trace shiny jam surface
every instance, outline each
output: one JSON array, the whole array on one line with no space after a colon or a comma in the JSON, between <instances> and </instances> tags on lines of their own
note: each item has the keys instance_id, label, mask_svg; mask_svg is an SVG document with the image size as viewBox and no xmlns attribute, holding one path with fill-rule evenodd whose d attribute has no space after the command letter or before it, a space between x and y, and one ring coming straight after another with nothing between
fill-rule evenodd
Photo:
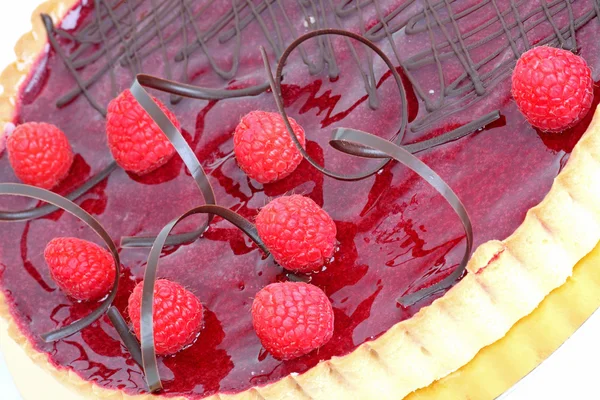
<instances>
[{"instance_id":1,"label":"shiny jam surface","mask_svg":"<svg viewBox=\"0 0 600 400\"><path fill-rule=\"evenodd\" d=\"M476 246L490 239L503 239L516 229L529 209L544 197L591 118L591 113L576 127L559 135L537 132L520 115L510 97L510 69L516 57L492 3L497 3L518 52L526 50L511 4L516 5L530 46L556 36L555 26L569 43L569 25L576 27L576 47L599 78L598 18L584 18L593 8L592 2L576 0L568 10L563 2L549 2L553 22L547 20L538 1L449 2L451 8L426 1L365 1L357 8L354 1L253 2L259 21L247 5L239 11L239 63L233 59L238 47L234 18L197 47L197 33L214 32L213 24L232 9L229 1L168 2L129 1L131 15L124 12L122 2L97 2L114 6L115 16L125 15L115 27L103 6L98 11L86 0L63 19L62 28L71 35L95 40L74 42L68 35L55 35L63 52L89 59L76 72L84 81L99 75L87 91L101 107L132 82L133 72L143 72L216 88L238 88L266 81L258 46L267 47L273 65L277 54L298 35L321 26L334 26L365 33L387 16L389 36L382 27L372 38L396 64L404 63L409 126L402 143L416 142L453 129L496 109L502 117L484 129L460 140L419 153L419 157L445 179L463 201L473 221ZM335 312L335 336L319 350L291 361L279 362L263 349L252 328L250 308L254 294L268 283L287 279L281 268L268 259L241 232L217 217L204 236L191 244L165 250L158 275L182 283L205 304L205 327L195 344L173 356L159 358L165 395L199 398L218 392L236 392L273 382L289 374L305 372L320 361L348 353L364 342L375 338L434 300L430 298L404 309L394 299L440 280L458 265L466 241L459 221L439 194L403 166L392 162L373 176L352 183L323 176L305 160L291 176L273 184L261 185L251 180L237 167L233 153L232 132L243 114L256 109L276 111L272 94L216 101L190 100L170 104L168 95L153 91L179 117L185 136L208 173L219 203L252 219L269 199L293 192L311 197L330 214L337 224L339 247L331 263L309 279L329 296ZM131 358L106 317L81 332L54 343L43 343L39 335L85 316L98 304L78 303L65 296L53 282L43 258L45 244L58 235L97 240L82 222L60 211L46 217L24 223L3 223L0 247L0 283L17 323L38 350L47 353L55 366L68 368L101 386L133 394L147 391L142 371ZM320 68L312 76L297 49L283 70L283 95L288 113L306 129L308 152L320 163L335 171L350 173L372 166L374 162L344 155L326 145L332 128L344 126L362 129L390 139L398 133L403 112L397 86L378 56L355 43L358 65L344 38L312 39L304 45L307 60ZM166 166L141 178L118 169L76 202L96 217L117 243L122 236L156 234L167 222L204 200L177 155ZM82 94L58 109L55 101L79 86L58 52L48 46L22 89L15 122L44 121L58 125L67 135L77 155L68 179L55 190L65 195L111 162L104 129L104 118ZM148 249L120 249L123 269L116 305L127 319L127 297L143 276ZM475 94L464 64L455 26L459 31L486 89L484 95ZM377 87L378 108L371 109L361 72L368 74L371 59ZM148 42L111 63L122 47L118 34L135 41L148 29ZM158 23L164 22L160 38L149 24L139 24L136 38L131 35L132 21L150 21L154 3ZM0 198L1 209L16 210L33 206L37 203L20 198ZM0 155L0 182L16 182L5 152ZM180 62L174 59L187 42L194 50ZM190 230L203 220L187 220L178 231ZM215 68L225 71L237 67L230 77L220 77ZM432 39L436 45L440 69L432 54ZM324 53L334 54L336 62L325 61ZM448 34L459 53L448 44Z\"/></svg>"}]
</instances>

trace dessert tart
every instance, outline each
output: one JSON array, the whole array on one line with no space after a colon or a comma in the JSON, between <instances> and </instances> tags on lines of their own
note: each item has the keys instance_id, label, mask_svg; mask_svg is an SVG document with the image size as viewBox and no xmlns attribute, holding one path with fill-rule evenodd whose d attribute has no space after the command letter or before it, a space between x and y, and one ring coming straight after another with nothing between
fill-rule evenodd
<instances>
[{"instance_id":1,"label":"dessert tart","mask_svg":"<svg viewBox=\"0 0 600 400\"><path fill-rule=\"evenodd\" d=\"M0 157L0 188L4 195L0 198L3 240L0 246L0 311L9 334L33 361L83 398L345 399L494 398L548 357L600 304L597 242L600 238L600 112L591 111L570 128L554 133L533 129L512 100L510 76L518 58L529 48L546 45L572 50L586 60L595 80L600 62L597 40L600 10L594 1L303 1L296 3L278 1L50 0L33 13L33 30L16 45L18 61L2 73L2 130L9 135L26 122L51 123L65 132L75 156L68 174L52 192L19 185L5 150ZM335 319L331 338L318 349L283 362L264 349L252 326L252 300L265 285L289 280L306 280L327 294ZM322 269L309 273L291 273L274 262L250 223L270 199L293 193L309 197L335 220L338 244L335 253ZM152 313L142 304L141 354L129 329L128 299L137 283L155 275L181 283L203 302L203 329L191 344L173 355L156 357L153 340L144 337L144 320L152 327ZM262 184L246 175L235 162L233 133L241 117L254 110L279 111L301 150L287 117L293 117L307 134L302 163L284 179ZM44 248L54 237L73 236L94 241L94 231L103 238L119 268L113 291L101 302L77 301L58 288L44 260ZM148 174L131 173L117 166L107 145L107 108L112 99L131 86L130 93L173 144L179 154ZM156 96L180 122L169 122L170 114L156 105L148 93ZM52 385L40 388L46 397L54 398ZM63 210L37 203L48 200ZM193 213L209 217L187 219Z\"/></svg>"}]
</instances>

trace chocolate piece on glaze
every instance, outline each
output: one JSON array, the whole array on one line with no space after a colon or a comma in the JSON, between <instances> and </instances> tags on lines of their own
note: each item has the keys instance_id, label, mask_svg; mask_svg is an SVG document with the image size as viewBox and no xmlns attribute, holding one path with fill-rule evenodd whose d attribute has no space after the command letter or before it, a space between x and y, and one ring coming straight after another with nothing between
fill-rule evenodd
<instances>
[{"instance_id":1,"label":"chocolate piece on glaze","mask_svg":"<svg viewBox=\"0 0 600 400\"><path fill-rule=\"evenodd\" d=\"M132 94L159 127L173 145L177 152L184 162L201 192L207 204L216 204L215 194L203 168L195 154L183 137L179 131L161 110L136 78L130 89ZM176 245L193 241L204 233L213 218L212 214L208 213L207 221L198 230L182 234L174 235L170 237L166 244L171 245ZM123 237L121 240L121 247L151 247L156 237ZM173 87L177 83L152 77L142 74L141 79L146 82L156 83L156 86L162 84L168 87ZM186 93L190 93L189 89Z\"/></svg>"},{"instance_id":2,"label":"chocolate piece on glaze","mask_svg":"<svg viewBox=\"0 0 600 400\"><path fill-rule=\"evenodd\" d=\"M275 78L273 76L265 49L261 46L261 51L265 67L271 88L278 110L282 117L287 130L298 150L309 163L322 173L326 175L337 179L350 181L363 179L376 173L388 163L389 159L384 161L374 168L361 174L351 175L341 174L330 170L320 165L307 153L298 140L289 122L283 103L281 88L282 75L285 64L290 54L299 46L304 42L314 37L326 36L330 35L346 37L358 41L375 52L384 62L391 72L398 87L401 98L401 121L399 134L392 140L398 144L402 142L408 123L408 101L402 80L396 68L391 61L379 47L369 40L361 36L348 31L337 29L319 29L321 30L312 31L301 36L297 39L285 50L278 63Z\"/></svg>"},{"instance_id":3,"label":"chocolate piece on glaze","mask_svg":"<svg viewBox=\"0 0 600 400\"><path fill-rule=\"evenodd\" d=\"M51 204L47 204L42 206L18 211L0 211L0 221L25 221L44 217L60 208ZM80 197L99 183L105 179L115 170L117 166L116 162L112 161L110 164L83 184L65 196L66 199L73 201Z\"/></svg>"},{"instance_id":4,"label":"chocolate piece on glaze","mask_svg":"<svg viewBox=\"0 0 600 400\"><path fill-rule=\"evenodd\" d=\"M258 85L242 89L229 90L225 89L214 89L201 87L188 84L182 83L145 74L138 74L136 78L138 83L145 87L154 89L173 94L195 99L208 100L219 100L259 95L269 88L269 82Z\"/></svg>"},{"instance_id":5,"label":"chocolate piece on glaze","mask_svg":"<svg viewBox=\"0 0 600 400\"><path fill-rule=\"evenodd\" d=\"M260 238L254 225L240 215L233 211L217 205L204 205L190 210L173 220L164 227L156 238L150 251L144 276L144 281L142 293L141 314L141 349L144 372L149 389L153 392L161 389L162 385L158 368L154 342L153 319L154 286L157 277L158 263L162 252L167 242L170 233L175 226L189 216L200 214L217 215L229 221L251 238L265 254L269 255L269 251ZM158 112L162 112L157 107Z\"/></svg>"},{"instance_id":6,"label":"chocolate piece on glaze","mask_svg":"<svg viewBox=\"0 0 600 400\"><path fill-rule=\"evenodd\" d=\"M462 260L459 265L450 275L434 285L424 288L414 293L400 296L397 301L403 306L410 306L428 296L452 286L463 276L473 245L473 232L470 218L464 206L458 197L445 181L423 162L401 147L393 143L369 133L347 128L336 128L333 133L329 144L341 152L349 153L347 149L353 147L346 144L350 143L359 145L361 150L367 148L376 150L380 154L384 154L407 167L424 179L446 200L458 216L464 228L466 236L466 245ZM368 155L360 155L364 157L371 157Z\"/></svg>"},{"instance_id":7,"label":"chocolate piece on glaze","mask_svg":"<svg viewBox=\"0 0 600 400\"><path fill-rule=\"evenodd\" d=\"M135 362L141 367L143 366L140 345L137 339L130 329L128 325L117 308L111 305L107 312L107 315L112 323Z\"/></svg>"},{"instance_id":8,"label":"chocolate piece on glaze","mask_svg":"<svg viewBox=\"0 0 600 400\"><path fill-rule=\"evenodd\" d=\"M41 335L42 339L47 342L59 340L78 332L93 323L105 314L111 306L116 296L117 292L120 275L120 260L117 248L107 232L97 220L76 204L64 197L47 190L28 185L8 183L0 183L0 195L9 195L26 197L46 202L71 214L82 221L89 227L104 241L114 260L116 272L116 277L112 288L108 296L95 310L85 317L68 325L61 328ZM27 219L18 219L6 220L0 218L0 222L13 221L23 221Z\"/></svg>"}]
</instances>

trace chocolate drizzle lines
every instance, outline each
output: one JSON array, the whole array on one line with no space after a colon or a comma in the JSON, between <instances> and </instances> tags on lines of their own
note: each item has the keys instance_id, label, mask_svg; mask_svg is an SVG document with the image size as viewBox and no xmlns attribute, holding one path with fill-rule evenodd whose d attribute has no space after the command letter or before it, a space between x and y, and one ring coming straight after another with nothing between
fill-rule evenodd
<instances>
[{"instance_id":1,"label":"chocolate drizzle lines","mask_svg":"<svg viewBox=\"0 0 600 400\"><path fill-rule=\"evenodd\" d=\"M185 63L179 79L186 83L188 79L187 68L189 57L199 48L214 72L224 80L233 79L239 66L242 31L255 21L278 59L289 36L294 40L298 36L296 28L286 12L286 8L296 7L305 15L307 27L311 29L327 29L329 22L326 17L332 14L338 27L343 28L344 19L357 14L362 18L363 9L374 7L379 21L365 32L362 23L360 28L366 38L375 41L387 38L398 62L406 74L419 98L424 102L427 113L418 117L411 125L411 131L419 131L429 128L451 114L462 111L488 93L490 88L507 77L521 51L530 48L528 33L542 24L549 24L553 31L540 42L576 50L575 31L600 13L600 7L596 1L579 17L575 18L571 1L557 0L541 0L531 8L531 2L510 0L509 5L501 8L497 0L484 0L455 12L456 0L412 0L404 1L383 13L381 2L374 0L347 0L336 4L329 0L327 8L322 0L303 0L294 4L278 0L231 0L231 8L207 28L201 31L198 24L213 2L207 2L194 12L192 0L170 1L164 0L137 0L117 1L111 5L108 0L95 0L100 23L91 24L76 35L46 26L50 37L52 33L71 38L79 47L68 56L58 49L56 41L51 41L59 56L76 69L69 68L78 86L60 98L56 104L61 108L83 93L93 107L102 112L102 107L90 95L87 89L112 69L109 67L119 60L122 65L130 65L133 73L140 73L144 58L160 50L165 66L165 77L173 78L172 61ZM327 64L329 77L335 78L339 73L331 43L327 37L319 37L316 63L309 60L304 50L300 48L300 56L311 74L317 74ZM430 44L421 52L408 58L400 56L393 34L401 30L409 37L428 30ZM215 50L208 50L208 42L214 39L223 44L234 38L236 42L231 51L231 67L225 70L218 66L214 58ZM430 92L431 82L420 82L414 73L418 68L435 63L438 71L438 87L442 88L434 99ZM502 35L506 38L506 46L486 52L484 59L475 61L472 52L481 48ZM463 74L449 81L444 75L442 61L452 59L458 61L464 69ZM75 71L97 61L106 52L106 60L89 79L85 80ZM378 105L370 74L361 73L369 98L369 106L375 109ZM183 47L171 61L165 53L166 45L184 35ZM465 28L464 23L471 16L484 9L492 9L493 13L474 26ZM156 4L151 13L139 15L140 22L136 25L133 12L146 1ZM188 29L195 37L194 43L187 44ZM90 56L83 57L93 44L98 47ZM485 30L485 35L476 42L473 36ZM182 97L171 96L171 103L177 103ZM169 36L162 35L167 27L171 27ZM283 18L276 18L275 6ZM510 58L504 57L507 49L512 53ZM109 54L112 48L116 49L113 56ZM513 37L513 28L519 29ZM281 21L287 29L288 33L282 28ZM559 12L568 18L560 18ZM519 12L520 7L528 12Z\"/></svg>"},{"instance_id":2,"label":"chocolate drizzle lines","mask_svg":"<svg viewBox=\"0 0 600 400\"><path fill-rule=\"evenodd\" d=\"M67 69L71 72L85 97L87 98L90 103L102 116L106 117L106 110L96 102L87 90L87 86L81 80L72 63L66 56L64 52L53 35L54 29L54 25L50 16L46 14L40 14L46 30L48 34L48 39L51 45L56 52L63 60ZM62 105L68 104L73 99L70 99Z\"/></svg>"}]
</instances>

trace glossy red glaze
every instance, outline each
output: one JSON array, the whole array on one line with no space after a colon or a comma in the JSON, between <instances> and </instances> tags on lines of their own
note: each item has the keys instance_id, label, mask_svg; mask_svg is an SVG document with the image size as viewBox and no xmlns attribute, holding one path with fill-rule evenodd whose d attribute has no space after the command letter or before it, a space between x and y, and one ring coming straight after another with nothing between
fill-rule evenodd
<instances>
[{"instance_id":1,"label":"glossy red glaze","mask_svg":"<svg viewBox=\"0 0 600 400\"><path fill-rule=\"evenodd\" d=\"M269 283L286 279L280 268L264 260L259 250L242 233L217 217L202 240L164 252L158 275L182 283L200 298L206 309L204 330L194 345L173 356L159 359L165 394L199 398L215 392L235 392L272 382L293 372L302 373L323 359L346 354L365 341L376 338L396 323L408 318L433 298L404 310L395 301L395 297L441 279L458 265L465 242L460 223L447 204L426 183L394 162L372 177L356 182L345 182L325 177L304 161L292 175L279 182L262 186L248 179L234 162L232 134L241 116L254 109L276 110L270 92L255 97L218 101L185 100L171 107L180 121L186 137L209 174L219 203L252 219L270 198L293 192L309 196L330 214L337 224L339 248L330 266L310 279L331 298L335 315L335 331L332 339L318 351L292 361L278 362L263 350L252 328L250 308L254 294ZM527 124L509 97L510 80L503 80L485 98L424 132L407 132L405 144L445 132L498 108L503 117L482 131L445 146L418 155L445 179L465 203L473 221L476 246L490 239L504 239L520 224L527 210L542 199L590 120L591 114L575 128L561 134L541 134ZM141 370L133 361L106 317L67 339L45 344L38 335L87 315L97 304L77 303L63 295L51 279L42 255L45 244L55 236L76 236L93 240L93 234L74 218L57 211L48 217L25 223L2 224L0 283L16 322L38 350L47 353L58 368L71 368L82 377L105 387L135 393L147 391ZM340 77L330 81L324 73L311 77L296 56L285 69L284 94L287 110L306 130L308 153L331 168L351 172L373 164L340 154L326 145L331 128L348 125L390 138L399 127L399 102L394 82L387 73L378 90L381 106L376 112L369 109L363 85L348 51L341 50L338 59ZM156 234L167 222L203 200L177 155L159 170L140 178L118 170L77 202L97 217L117 242L121 236ZM65 194L111 162L104 130L104 120L82 96L63 109L55 108L55 99L75 84L54 50L43 55L22 91L16 123L39 120L55 124L66 132L77 155L70 175L57 191ZM127 298L143 274L147 249L120 251L125 266L116 304L126 317ZM244 51L236 80L228 83L229 87L262 81L264 77L258 52ZM577 31L582 55L595 71L600 71L597 40L598 22L594 21ZM201 53L189 67L195 84L224 88L223 81L212 72ZM395 35L396 44L410 54L428 47L426 39L407 41L402 32ZM105 105L110 99L110 79L106 75L89 90ZM265 42L259 28L252 23L243 33L248 48ZM1 209L19 209L36 204L19 198L0 198ZM16 182L5 154L0 155L0 181ZM127 68L117 67L115 77L120 91L130 85L132 77ZM161 56L156 54L144 66L144 72L163 75ZM94 14L78 8L70 17L79 28L89 22ZM409 110L411 121L427 113L411 92ZM424 83L436 75L432 66L414 72L416 78ZM445 72L451 75L462 73L459 65L450 63ZM215 53L217 62L229 66L225 51ZM183 223L182 231L195 227L199 220ZM385 73L382 63L376 62L376 77ZM378 43L391 55L386 39ZM168 96L156 95L168 105ZM336 39L336 48L346 45Z\"/></svg>"}]
</instances>

